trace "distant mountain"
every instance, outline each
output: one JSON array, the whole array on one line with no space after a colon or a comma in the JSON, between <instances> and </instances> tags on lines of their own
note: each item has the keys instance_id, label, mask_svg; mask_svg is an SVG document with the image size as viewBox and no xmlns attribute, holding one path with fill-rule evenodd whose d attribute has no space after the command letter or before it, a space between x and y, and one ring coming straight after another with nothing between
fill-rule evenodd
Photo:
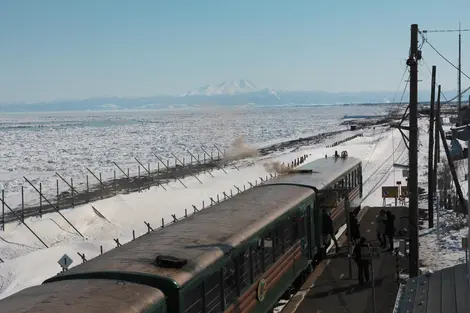
<instances>
[{"instance_id":1,"label":"distant mountain","mask_svg":"<svg viewBox=\"0 0 470 313\"><path fill-rule=\"evenodd\" d=\"M253 83L247 80L230 80L221 83L215 86L209 85L204 86L196 90L187 92L181 95L181 96L185 97L190 96L202 96L225 95L233 95L243 93L247 93L254 92L260 90Z\"/></svg>"},{"instance_id":2,"label":"distant mountain","mask_svg":"<svg viewBox=\"0 0 470 313\"><path fill-rule=\"evenodd\" d=\"M384 104L394 102L400 102L401 94L398 95L394 92L341 92L337 93L320 91L280 91L268 88L261 89L248 80L230 80L214 86L209 85L177 96L160 96L135 98L109 97L27 104L22 103L6 104L0 105L0 112L11 112L72 111L109 110L122 110L176 108L212 106L291 106L335 105L340 104L344 105L361 104ZM419 100L427 102L430 97L429 91L420 90ZM449 99L456 95L455 91L445 92L445 97ZM409 96L406 92L402 99L402 103L407 103Z\"/></svg>"}]
</instances>

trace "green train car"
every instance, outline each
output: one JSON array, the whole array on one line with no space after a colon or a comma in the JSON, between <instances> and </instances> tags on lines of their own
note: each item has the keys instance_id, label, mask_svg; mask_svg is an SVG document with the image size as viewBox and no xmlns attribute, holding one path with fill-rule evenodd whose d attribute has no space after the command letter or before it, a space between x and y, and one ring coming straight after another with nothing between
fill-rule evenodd
<instances>
[{"instance_id":1,"label":"green train car","mask_svg":"<svg viewBox=\"0 0 470 313\"><path fill-rule=\"evenodd\" d=\"M165 297L161 291L155 288L144 285L126 282L118 282L110 280L104 280L88 279L86 280L67 280L45 284L25 289L15 294L0 301L0 312L5 313L9 312L22 313L122 313L167 313Z\"/></svg>"},{"instance_id":2,"label":"green train car","mask_svg":"<svg viewBox=\"0 0 470 313\"><path fill-rule=\"evenodd\" d=\"M353 158L324 158L304 165L289 174L282 175L260 186L251 189L164 228L146 235L47 280L36 290L47 293L47 288L59 283L84 283L108 280L111 284L124 283L163 293L164 298L153 298L142 294L142 301L150 305L139 309L111 311L103 304L105 312L130 312L134 313L159 312L184 313L249 312L270 312L278 301L302 273L310 271L315 263L323 257L327 244L322 235L322 211L327 208L332 211L336 229L345 222L345 198L348 198L352 210L359 210L362 191L361 161ZM128 295L116 291L115 297L124 301ZM15 312L27 313L40 312L32 311L1 310L6 313ZM51 313L64 312L51 307L46 311ZM14 295L0 302L1 308L4 301L11 301ZM95 293L98 302L100 293ZM95 312L84 309L80 312Z\"/></svg>"}]
</instances>

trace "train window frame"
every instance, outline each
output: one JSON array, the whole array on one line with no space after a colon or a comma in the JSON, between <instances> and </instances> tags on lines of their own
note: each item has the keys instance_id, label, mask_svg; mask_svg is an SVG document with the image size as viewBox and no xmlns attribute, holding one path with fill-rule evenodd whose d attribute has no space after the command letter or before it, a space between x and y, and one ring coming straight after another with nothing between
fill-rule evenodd
<instances>
[{"instance_id":1,"label":"train window frame","mask_svg":"<svg viewBox=\"0 0 470 313\"><path fill-rule=\"evenodd\" d=\"M204 312L209 313L219 313L223 311L224 299L222 292L223 288L222 284L223 280L221 275L223 271L221 267L220 269L207 276L204 281L204 289L203 287L204 295ZM215 283L213 285L208 282L213 279ZM211 294L214 293L214 296Z\"/></svg>"},{"instance_id":2,"label":"train window frame","mask_svg":"<svg viewBox=\"0 0 470 313\"><path fill-rule=\"evenodd\" d=\"M241 252L237 255L235 264L236 264L237 271L238 297L251 286L252 282L251 276L252 266L251 260L250 247L248 247ZM246 279L241 280L244 275ZM245 261L242 263L244 257Z\"/></svg>"},{"instance_id":3,"label":"train window frame","mask_svg":"<svg viewBox=\"0 0 470 313\"><path fill-rule=\"evenodd\" d=\"M204 285L205 281L201 281L196 284L195 285L184 292L183 297L184 313L201 313L205 312L205 302L204 304L205 294ZM195 309L200 311L193 311L194 307L199 303L200 303L200 308L195 307L197 308ZM188 296L193 297L195 297L194 301L190 298L192 300L187 300ZM200 293L198 297L197 295L198 291ZM192 294L194 291L194 295Z\"/></svg>"},{"instance_id":4,"label":"train window frame","mask_svg":"<svg viewBox=\"0 0 470 313\"><path fill-rule=\"evenodd\" d=\"M238 295L238 285L237 268L235 260L234 261L231 257L224 265L222 268L223 274L223 296L224 308L226 308L230 305L237 299ZM234 281L228 286L227 282L232 275L235 278L230 278ZM229 291L233 293L229 295ZM229 273L229 275L226 274Z\"/></svg>"},{"instance_id":5,"label":"train window frame","mask_svg":"<svg viewBox=\"0 0 470 313\"><path fill-rule=\"evenodd\" d=\"M264 271L268 270L274 263L275 262L274 255L274 245L273 234L273 229L268 229L263 235L263 256ZM271 241L271 247L267 247L267 241ZM266 251L270 251L266 248L271 248L271 253L270 253Z\"/></svg>"}]
</instances>

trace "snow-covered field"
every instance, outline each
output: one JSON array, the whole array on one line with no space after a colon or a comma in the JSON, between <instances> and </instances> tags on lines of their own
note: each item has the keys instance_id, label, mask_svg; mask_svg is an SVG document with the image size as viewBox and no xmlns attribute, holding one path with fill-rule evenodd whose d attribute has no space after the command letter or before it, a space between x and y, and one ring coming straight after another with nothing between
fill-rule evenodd
<instances>
[{"instance_id":1,"label":"snow-covered field","mask_svg":"<svg viewBox=\"0 0 470 313\"><path fill-rule=\"evenodd\" d=\"M184 156L189 160L188 150L203 157L202 146L216 154L215 144L221 149L228 148L235 139L243 137L245 142L258 147L282 141L345 128L339 125L344 114L384 114L390 108L377 106L319 106L315 107L225 108L210 107L203 109L181 109L146 111L39 113L32 114L24 113L0 114L0 133L3 137L0 152L0 188L5 190L7 201L12 207L21 203L20 190L24 186L25 204L38 204L39 195L23 179L24 175L36 186L42 181L43 192L47 195L55 195L56 181L55 171L67 179L73 178L74 185L78 191L85 189L87 167L97 174L102 171L103 180L110 179L115 171L118 177L123 176L112 162L116 162L123 169L129 168L131 174L137 175L138 163L134 160L134 156L146 165L150 162L152 169L156 169L158 161L153 153L157 154L162 160L171 159L169 164L175 164L171 152L179 158ZM69 190L65 184L59 180L59 190ZM90 174L90 184L96 182Z\"/></svg>"},{"instance_id":2,"label":"snow-covered field","mask_svg":"<svg viewBox=\"0 0 470 313\"><path fill-rule=\"evenodd\" d=\"M443 207L439 207L439 227L438 229L437 207L435 204L434 217L434 228L428 229L428 220L422 225L423 229L420 230L420 260L422 264L421 268L421 272L434 271L465 262L465 252L461 247L462 238L468 236L468 225L466 216L447 210ZM428 185L428 135L429 121L422 118L419 122L420 132L419 161L419 186L427 191ZM461 186L464 198L468 199L468 183L465 179L465 175L468 170L467 160L454 162ZM441 142L440 147L441 162L447 162L445 151ZM419 207L427 211L428 205L427 196L425 200L420 200ZM446 131L450 129L451 125L447 123L449 119L444 119L443 129Z\"/></svg>"},{"instance_id":3,"label":"snow-covered field","mask_svg":"<svg viewBox=\"0 0 470 313\"><path fill-rule=\"evenodd\" d=\"M325 148L325 143L312 146L306 146L294 151L288 151L258 158L253 158L251 165L247 162L240 163L239 170L232 168L226 169L227 174L219 170L212 171L214 178L207 174L197 175L203 184L199 183L194 177L188 177L183 180L188 189L184 188L179 182L171 182L165 190L155 187L140 193L121 195L71 209L61 211L86 238L81 237L56 213L46 215L41 218L28 218L26 222L50 248L46 248L21 224L11 223L7 225L5 232L0 232L0 256L5 262L0 264L0 299L27 287L38 284L59 271L61 267L56 263L65 252L74 260L73 266L82 262L77 253L85 254L87 260L100 254L100 245L106 251L115 247L114 239L118 239L121 244L132 240L133 230L137 237L148 231L144 221L149 223L154 228L158 227L164 218L166 223L172 221L171 214L181 217L185 214L185 210L192 213L192 204L201 210L203 200L206 206L210 203L210 197L223 199L223 192L229 195L236 192L235 186L248 188L249 183L269 174L263 164L274 161L287 162L308 153L310 160L333 154L335 150L341 151L347 150L349 155L363 159L364 177L364 193L366 197L362 205L378 206L382 205L381 186L392 185L398 180L403 180L400 169L394 169L391 164L398 163L407 164L408 154L399 132L386 127L364 130L364 135L334 148ZM439 258L431 258L436 250L432 232L428 234L422 231L421 244L421 258L428 267L438 267L460 259L465 254L456 246L464 229L441 236L444 248ZM422 155L427 154L427 125L420 122L420 186L426 174L424 166L427 162ZM91 205L98 209L107 219L100 218L92 209ZM442 228L449 219L442 215ZM307 118L301 123L313 125ZM304 125L304 137L309 128ZM279 129L286 126L287 122L283 125L276 125ZM323 126L322 132L330 130ZM336 140L332 137L327 144ZM343 113L334 113L342 117ZM303 136L297 133L293 137Z\"/></svg>"}]
</instances>

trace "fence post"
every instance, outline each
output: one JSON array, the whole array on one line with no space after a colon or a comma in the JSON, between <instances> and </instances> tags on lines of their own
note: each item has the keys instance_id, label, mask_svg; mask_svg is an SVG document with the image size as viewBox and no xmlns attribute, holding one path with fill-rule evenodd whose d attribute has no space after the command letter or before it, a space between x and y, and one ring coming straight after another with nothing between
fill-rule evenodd
<instances>
[{"instance_id":1,"label":"fence post","mask_svg":"<svg viewBox=\"0 0 470 313\"><path fill-rule=\"evenodd\" d=\"M24 222L24 186L21 186L21 204L22 208L21 217Z\"/></svg>"},{"instance_id":2,"label":"fence post","mask_svg":"<svg viewBox=\"0 0 470 313\"><path fill-rule=\"evenodd\" d=\"M42 182L40 182L39 185L39 192L40 190L39 194L40 192L39 198L40 196L39 207L39 214L42 219Z\"/></svg>"},{"instance_id":3,"label":"fence post","mask_svg":"<svg viewBox=\"0 0 470 313\"><path fill-rule=\"evenodd\" d=\"M102 200L104 196L103 194L104 190L103 189L102 177L102 173L100 171L99 176L100 186L101 192L101 196Z\"/></svg>"},{"instance_id":4,"label":"fence post","mask_svg":"<svg viewBox=\"0 0 470 313\"><path fill-rule=\"evenodd\" d=\"M72 208L76 207L75 206L74 199L74 192L73 183L73 179L71 176L71 196Z\"/></svg>"},{"instance_id":5,"label":"fence post","mask_svg":"<svg viewBox=\"0 0 470 313\"><path fill-rule=\"evenodd\" d=\"M2 230L5 231L5 204L4 200L5 202L5 196L3 188L2 190Z\"/></svg>"},{"instance_id":6,"label":"fence post","mask_svg":"<svg viewBox=\"0 0 470 313\"><path fill-rule=\"evenodd\" d=\"M130 172L129 168L127 168L127 176L129 180L128 191L129 193L130 191L130 184L131 183L130 174L129 176ZM139 192L140 190L140 184L139 186Z\"/></svg>"},{"instance_id":7,"label":"fence post","mask_svg":"<svg viewBox=\"0 0 470 313\"><path fill-rule=\"evenodd\" d=\"M86 189L88 195L89 192L89 178L87 174L86 176ZM88 196L86 197L87 199L87 203L88 201Z\"/></svg>"},{"instance_id":8,"label":"fence post","mask_svg":"<svg viewBox=\"0 0 470 313\"><path fill-rule=\"evenodd\" d=\"M59 183L57 179L56 182L56 189L57 205L57 210L59 210Z\"/></svg>"}]
</instances>

